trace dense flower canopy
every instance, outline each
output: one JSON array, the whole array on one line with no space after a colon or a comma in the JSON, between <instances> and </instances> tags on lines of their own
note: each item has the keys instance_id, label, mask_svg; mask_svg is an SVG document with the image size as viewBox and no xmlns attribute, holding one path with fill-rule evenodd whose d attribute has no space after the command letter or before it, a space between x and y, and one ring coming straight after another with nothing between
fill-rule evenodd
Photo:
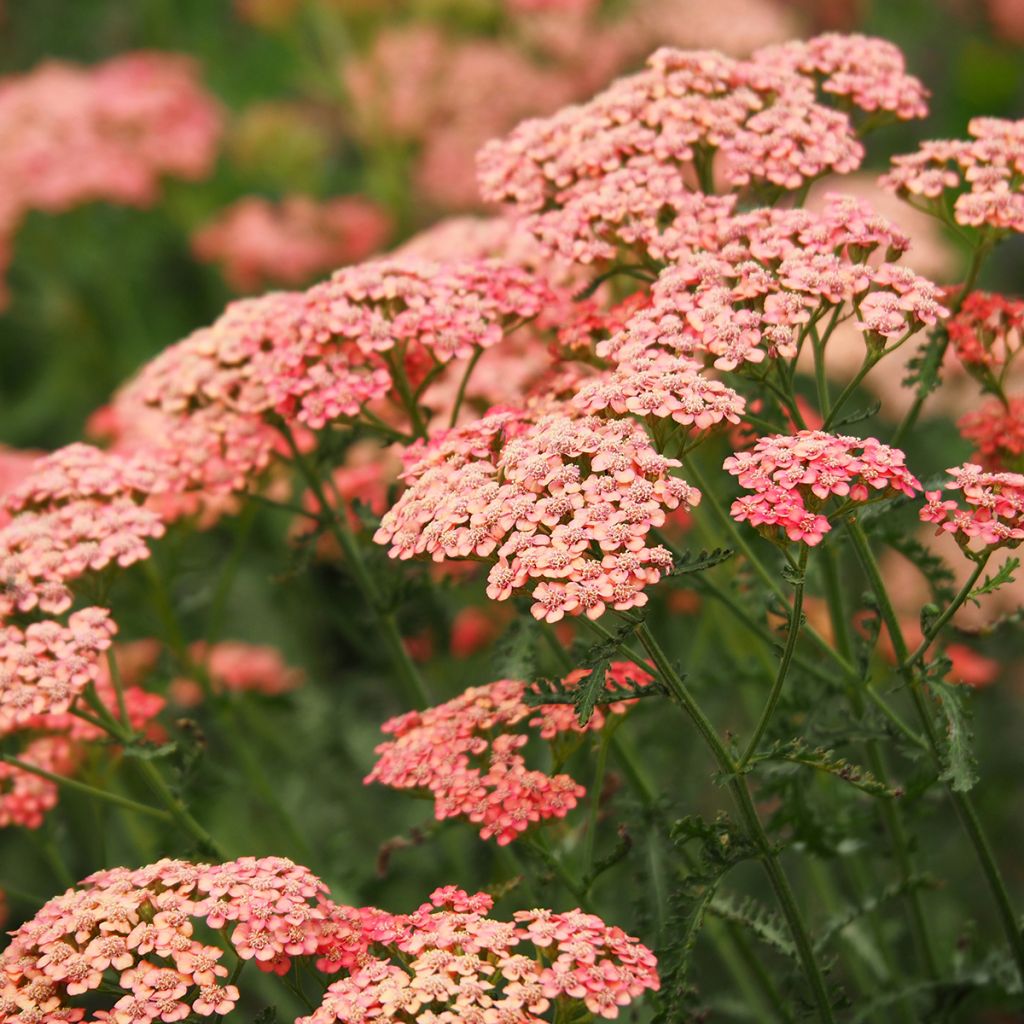
<instances>
[{"instance_id":1,"label":"dense flower canopy","mask_svg":"<svg viewBox=\"0 0 1024 1024\"><path fill-rule=\"evenodd\" d=\"M833 36L788 48L768 49L743 62L712 51L657 50L644 71L620 80L585 104L567 107L550 118L527 120L505 138L487 144L479 155L480 190L488 200L511 203L540 240L553 251L582 262L615 258L620 245L656 252L677 221L693 218L694 190L709 191L713 174L721 177L731 189L774 187L793 190L826 173L854 171L864 156L850 116L817 101L815 89L820 77L823 89L869 111L887 110L902 118L923 115L923 87L903 70L902 57L890 43L858 36Z\"/></svg>"},{"instance_id":2,"label":"dense flower canopy","mask_svg":"<svg viewBox=\"0 0 1024 1024\"><path fill-rule=\"evenodd\" d=\"M436 561L472 557L495 559L489 575L488 597L503 601L515 592L532 586L533 615L554 623L567 614L598 618L608 606L621 610L646 604L645 587L657 581L673 562L665 547L647 545L650 530L664 523L668 511L698 504L700 492L669 472L680 463L658 454L644 430L632 420L501 411L462 428L442 433L425 445L412 448L404 475L409 488L383 518L375 540L389 545L392 558L427 554Z\"/></svg>"}]
</instances>

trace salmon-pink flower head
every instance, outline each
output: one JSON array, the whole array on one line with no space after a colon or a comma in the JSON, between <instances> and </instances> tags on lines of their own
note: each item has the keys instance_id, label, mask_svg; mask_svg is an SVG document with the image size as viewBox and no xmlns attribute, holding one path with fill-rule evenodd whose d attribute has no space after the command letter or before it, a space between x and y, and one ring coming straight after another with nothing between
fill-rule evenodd
<instances>
[{"instance_id":1,"label":"salmon-pink flower head","mask_svg":"<svg viewBox=\"0 0 1024 1024\"><path fill-rule=\"evenodd\" d=\"M1016 395L1007 397L1005 403L999 398L992 398L964 414L957 423L963 437L975 445L977 458L990 470L1021 469L1024 452L1024 396Z\"/></svg>"},{"instance_id":2,"label":"salmon-pink flower head","mask_svg":"<svg viewBox=\"0 0 1024 1024\"><path fill-rule=\"evenodd\" d=\"M958 357L968 370L976 373L984 380L988 370L998 381L1005 373L1008 366L1024 346L1024 301L995 293L974 291L967 295L956 314L947 321L946 327L951 342Z\"/></svg>"},{"instance_id":3,"label":"salmon-pink flower head","mask_svg":"<svg viewBox=\"0 0 1024 1024\"><path fill-rule=\"evenodd\" d=\"M433 795L436 819L465 818L477 826L483 839L495 838L499 845L507 845L538 822L566 817L586 790L567 774L550 775L527 767L523 749L532 735L551 741L561 735L600 730L611 715L625 714L631 701L619 701L597 708L585 727L580 726L571 705L552 705L535 708L525 703L530 684L512 680L503 680L468 690L455 699L421 712L413 711L386 722L381 730L396 737L377 746L378 761L364 782L378 782L396 789L425 791ZM616 662L609 668L607 688L629 681L643 686L653 677L633 663ZM589 673L579 669L566 677L565 684L571 688Z\"/></svg>"},{"instance_id":4,"label":"salmon-pink flower head","mask_svg":"<svg viewBox=\"0 0 1024 1024\"><path fill-rule=\"evenodd\" d=\"M847 98L856 107L868 113L887 112L902 120L926 118L928 92L917 78L907 74L903 55L899 48L887 40L856 34L825 33L806 41L795 41L761 49L755 53L754 60L768 66L815 76L824 93Z\"/></svg>"},{"instance_id":5,"label":"salmon-pink flower head","mask_svg":"<svg viewBox=\"0 0 1024 1024\"><path fill-rule=\"evenodd\" d=\"M98 679L100 657L110 646L116 627L107 610L91 606L73 613L66 624L51 620L35 622L22 629L13 625L0 626L0 734L31 721L37 716L65 713L89 683Z\"/></svg>"},{"instance_id":6,"label":"salmon-pink flower head","mask_svg":"<svg viewBox=\"0 0 1024 1024\"><path fill-rule=\"evenodd\" d=\"M213 692L254 692L269 696L276 696L292 691L302 683L303 671L288 666L279 650L271 646L251 644L239 641L222 641L212 645L200 641L189 647L190 658L206 677ZM193 678L180 678L172 681L170 689L175 702L182 706L191 706L200 703L203 697L203 689Z\"/></svg>"},{"instance_id":7,"label":"salmon-pink flower head","mask_svg":"<svg viewBox=\"0 0 1024 1024\"><path fill-rule=\"evenodd\" d=\"M1024 538L1024 474L1009 472L987 472L979 464L967 463L947 470L952 479L945 490L926 492L927 503L920 511L921 521L936 524L937 533L950 533L967 555L973 556L987 549L1018 546ZM959 498L954 495L946 496L948 492L958 492Z\"/></svg>"},{"instance_id":8,"label":"salmon-pink flower head","mask_svg":"<svg viewBox=\"0 0 1024 1024\"><path fill-rule=\"evenodd\" d=\"M767 527L773 537L782 534L789 540L815 546L832 527L827 517L820 512L833 495L851 502L865 502L901 494L911 498L922 490L921 483L906 469L904 453L872 438L863 439L816 430L802 430L791 436L775 435L759 439L752 450L736 453L725 460L723 468L738 479L741 486L754 493L737 499L730 508L733 519L758 527Z\"/></svg>"},{"instance_id":9,"label":"salmon-pink flower head","mask_svg":"<svg viewBox=\"0 0 1024 1024\"><path fill-rule=\"evenodd\" d=\"M415 913L397 918L401 930L380 957L370 957L349 975L327 987L321 1006L295 1024L351 1024L356 1021L474 1022L479 1023L538 1024L556 1002L570 1012L616 1019L621 1009L659 986L656 957L646 946L620 929L578 909L560 913L545 908L516 912L511 923L491 918L492 897L482 893L472 895L451 885L437 890Z\"/></svg>"},{"instance_id":10,"label":"salmon-pink flower head","mask_svg":"<svg viewBox=\"0 0 1024 1024\"><path fill-rule=\"evenodd\" d=\"M68 584L87 573L101 571L114 564L123 568L149 557L148 542L163 535L165 528L158 515L140 503L163 486L156 471L135 459L125 458L81 444L72 444L38 461L28 475L2 500L13 518L0 529L0 574L7 584L0 592L0 618L37 609L57 615L71 607L72 597Z\"/></svg>"},{"instance_id":11,"label":"salmon-pink flower head","mask_svg":"<svg viewBox=\"0 0 1024 1024\"><path fill-rule=\"evenodd\" d=\"M390 546L389 555L403 559L426 554L436 561L474 557L492 560L487 593L493 600L505 600L514 593L533 588L533 615L555 623L567 614L599 618L609 605L619 611L646 603L645 587L656 583L673 562L668 550L646 544L651 529L663 525L668 511L698 504L700 493L669 471L680 464L657 453L642 427L635 420L501 411L410 448L404 477L409 487L383 518L374 540Z\"/></svg>"},{"instance_id":12,"label":"salmon-pink flower head","mask_svg":"<svg viewBox=\"0 0 1024 1024\"><path fill-rule=\"evenodd\" d=\"M276 204L262 197L252 196L238 200L193 235L192 246L199 260L221 264L226 279L236 291L248 292L267 285L302 285L319 273L367 258L383 246L391 230L390 218L386 211L363 196L346 196L320 202L304 195L291 195Z\"/></svg>"},{"instance_id":13,"label":"salmon-pink flower head","mask_svg":"<svg viewBox=\"0 0 1024 1024\"><path fill-rule=\"evenodd\" d=\"M815 89L822 74L845 102L893 109L908 117L910 93L921 86L901 72L895 73L887 44L861 37L830 36L804 44L807 53L795 55L768 50L744 62L713 51L659 50L648 60L646 70L618 81L587 103L565 108L549 118L526 120L504 139L492 141L480 151L478 165L481 191L485 199L512 204L546 247L581 263L615 258L620 246L638 246L658 256L675 230L674 220L692 221L696 213L692 190L699 186L699 168L714 159L716 171L733 191L763 184L791 190L827 172L847 173L858 168L864 154L848 115L819 103Z\"/></svg>"},{"instance_id":14,"label":"salmon-pink flower head","mask_svg":"<svg viewBox=\"0 0 1024 1024\"><path fill-rule=\"evenodd\" d=\"M584 384L572 401L584 413L599 413L607 408L620 415L634 415L639 417L668 418L699 431L706 430L723 422L738 424L745 409L745 401L738 393L721 382L704 376L700 363L688 358L654 350L646 350L622 361L615 368Z\"/></svg>"},{"instance_id":15,"label":"salmon-pink flower head","mask_svg":"<svg viewBox=\"0 0 1024 1024\"><path fill-rule=\"evenodd\" d=\"M0 201L0 271L6 262L6 241L29 210L59 212L87 202L102 200L133 205L149 205L158 197L160 178L165 175L194 179L204 176L212 166L221 129L221 113L213 98L200 87L193 62L178 55L144 52L123 54L90 68L59 61L46 62L26 74L0 79L0 178L5 184Z\"/></svg>"},{"instance_id":16,"label":"salmon-pink flower head","mask_svg":"<svg viewBox=\"0 0 1024 1024\"><path fill-rule=\"evenodd\" d=\"M238 956L265 972L286 973L295 957L304 957L319 970L330 973L351 968L366 957L371 942L389 939L394 930L389 917L378 911L342 907L330 902L325 885L305 868L279 857L247 857L214 866L167 859L139 869L117 868L98 872L43 906L37 914L14 932L11 943L0 956L0 1023L14 1024L29 1020L80 1020L89 1012L92 1020L175 1021L194 1013L204 1016L231 1012L240 995L236 987L227 983L230 967L222 962L225 949L195 936L196 923L225 932Z\"/></svg>"},{"instance_id":17,"label":"salmon-pink flower head","mask_svg":"<svg viewBox=\"0 0 1024 1024\"><path fill-rule=\"evenodd\" d=\"M763 209L720 219L716 239L690 237L652 286L649 304L638 310L622 329L596 346L597 355L622 363L663 352L708 363L726 371L774 357L792 358L797 355L801 330L824 315L839 318L847 307L857 313L856 326L877 344L899 340L946 315L936 286L913 271L890 261L910 245L905 235L860 200L831 194L822 211Z\"/></svg>"},{"instance_id":18,"label":"salmon-pink flower head","mask_svg":"<svg viewBox=\"0 0 1024 1024\"><path fill-rule=\"evenodd\" d=\"M1024 120L1012 121L989 117L977 117L968 122L968 140L924 142L916 153L893 157L891 171L880 179L882 184L908 200L921 202L938 216L946 216L946 202L955 194L953 217L958 224L979 228L986 227L999 232L1024 232Z\"/></svg>"},{"instance_id":19,"label":"salmon-pink flower head","mask_svg":"<svg viewBox=\"0 0 1024 1024\"><path fill-rule=\"evenodd\" d=\"M47 813L55 807L58 801L58 788L55 783L25 769L0 761L0 828L18 826L30 829L41 828ZM33 739L17 755L19 760L48 772L66 776L73 768L76 760L71 742L64 736L44 736Z\"/></svg>"}]
</instances>

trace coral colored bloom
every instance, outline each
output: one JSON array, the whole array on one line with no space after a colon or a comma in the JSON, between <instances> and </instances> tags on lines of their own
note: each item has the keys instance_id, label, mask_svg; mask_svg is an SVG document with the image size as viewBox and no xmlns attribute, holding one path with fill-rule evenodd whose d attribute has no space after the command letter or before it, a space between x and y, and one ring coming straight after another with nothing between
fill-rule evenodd
<instances>
[{"instance_id":1,"label":"coral colored bloom","mask_svg":"<svg viewBox=\"0 0 1024 1024\"><path fill-rule=\"evenodd\" d=\"M920 511L921 521L936 524L937 533L950 533L965 552L973 556L986 548L1017 547L1024 538L1024 474L1005 472L987 472L979 465L966 463L947 470L952 478L945 491L930 491L926 493L927 503ZM950 492L959 492L959 498L945 495Z\"/></svg>"},{"instance_id":2,"label":"coral colored bloom","mask_svg":"<svg viewBox=\"0 0 1024 1024\"><path fill-rule=\"evenodd\" d=\"M733 503L731 514L738 522L748 521L753 527L767 527L774 535L781 531L790 540L816 545L831 528L828 518L820 511L832 495L854 503L901 494L912 497L921 490L921 483L905 468L903 452L882 444L874 438L863 439L820 431L802 430L791 436L775 435L759 439L752 450L740 452L727 458L723 467L753 494L739 498Z\"/></svg>"},{"instance_id":3,"label":"coral colored bloom","mask_svg":"<svg viewBox=\"0 0 1024 1024\"><path fill-rule=\"evenodd\" d=\"M424 790L433 795L437 820L459 817L478 825L482 838L496 838L498 845L507 845L536 822L565 817L586 791L567 774L550 775L527 768L522 750L531 734L550 741L563 734L601 730L609 716L625 714L631 701L616 701L596 709L585 727L580 727L572 705L529 706L525 700L529 684L503 679L485 686L471 688L455 699L421 712L411 712L386 722L381 730L396 737L377 746L378 761L364 782L379 782L397 789ZM617 662L610 666L606 687L610 690L627 682L646 686L653 677L633 663ZM563 680L569 689L587 676L587 671L578 669Z\"/></svg>"},{"instance_id":4,"label":"coral colored bloom","mask_svg":"<svg viewBox=\"0 0 1024 1024\"><path fill-rule=\"evenodd\" d=\"M368 957L355 972L329 986L320 1007L295 1024L325 1024L379 1021L455 1022L535 1022L556 999L562 1007L612 1018L646 991L658 989L657 960L650 950L618 928L609 926L596 916L575 910L559 913L544 908L516 912L512 923L489 918L493 900L483 892L473 896L451 885L435 891L430 900L412 914L396 918L398 933L390 950L377 957Z\"/></svg>"},{"instance_id":5,"label":"coral colored bloom","mask_svg":"<svg viewBox=\"0 0 1024 1024\"><path fill-rule=\"evenodd\" d=\"M891 171L880 179L883 185L905 198L922 203L937 216L946 218L946 200L953 203L953 219L960 225L1004 231L1024 232L1024 120L1012 121L990 117L975 117L968 124L968 140L924 142L916 153L893 157Z\"/></svg>"},{"instance_id":6,"label":"coral colored bloom","mask_svg":"<svg viewBox=\"0 0 1024 1024\"><path fill-rule=\"evenodd\" d=\"M504 410L408 449L407 490L382 519L374 540L390 546L390 556L405 559L424 554L436 561L476 556L492 562L487 593L494 600L507 600L513 593L534 586L532 614L553 623L568 614L598 618L610 606L620 611L646 603L645 587L656 582L673 562L665 548L646 544L651 529L663 525L668 511L699 503L699 492L669 472L680 463L657 454L643 429L629 419L573 418L560 413L536 416Z\"/></svg>"}]
</instances>

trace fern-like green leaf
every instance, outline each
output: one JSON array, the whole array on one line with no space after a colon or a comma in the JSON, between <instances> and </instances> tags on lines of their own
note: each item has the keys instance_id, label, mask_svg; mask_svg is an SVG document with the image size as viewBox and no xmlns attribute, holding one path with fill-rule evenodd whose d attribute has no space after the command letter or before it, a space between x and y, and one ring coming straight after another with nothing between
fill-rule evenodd
<instances>
[{"instance_id":1,"label":"fern-like green leaf","mask_svg":"<svg viewBox=\"0 0 1024 1024\"><path fill-rule=\"evenodd\" d=\"M691 552L683 552L678 554L671 570L665 575L670 578L706 571L732 558L734 554L733 549L723 548L716 548L709 551L703 550L695 553Z\"/></svg>"},{"instance_id":2,"label":"fern-like green leaf","mask_svg":"<svg viewBox=\"0 0 1024 1024\"><path fill-rule=\"evenodd\" d=\"M980 597L996 592L1002 587L1014 581L1014 572L1021 565L1020 557L1009 557L994 574L986 576L982 582L969 593L967 600L977 604Z\"/></svg>"},{"instance_id":3,"label":"fern-like green leaf","mask_svg":"<svg viewBox=\"0 0 1024 1024\"><path fill-rule=\"evenodd\" d=\"M762 943L782 955L798 963L800 962L796 948L789 937L789 929L781 917L752 897L737 898L716 896L711 901L708 908L715 916L744 928Z\"/></svg>"},{"instance_id":4,"label":"fern-like green leaf","mask_svg":"<svg viewBox=\"0 0 1024 1024\"><path fill-rule=\"evenodd\" d=\"M968 792L978 781L978 770L973 748L973 735L970 723L971 715L968 703L968 691L966 687L946 683L944 677L949 665L949 660L944 658L933 664L928 674L928 685L938 698L945 722L945 732L942 749L942 771L940 778L951 783L952 788L958 792Z\"/></svg>"},{"instance_id":5,"label":"fern-like green leaf","mask_svg":"<svg viewBox=\"0 0 1024 1024\"><path fill-rule=\"evenodd\" d=\"M822 747L811 747L799 738L779 743L752 759L752 763L775 762L785 762L803 766L826 773L872 796L891 798L902 796L902 789L886 786L866 769L839 756L832 750Z\"/></svg>"}]
</instances>

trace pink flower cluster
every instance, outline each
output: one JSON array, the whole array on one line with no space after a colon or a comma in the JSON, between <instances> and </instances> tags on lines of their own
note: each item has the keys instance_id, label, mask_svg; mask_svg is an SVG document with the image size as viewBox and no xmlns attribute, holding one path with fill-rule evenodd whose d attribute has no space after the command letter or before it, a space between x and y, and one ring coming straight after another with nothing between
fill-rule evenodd
<instances>
[{"instance_id":1,"label":"pink flower cluster","mask_svg":"<svg viewBox=\"0 0 1024 1024\"><path fill-rule=\"evenodd\" d=\"M645 71L620 80L585 104L568 107L548 118L524 121L504 139L489 142L478 155L481 192L487 200L511 203L541 241L554 252L583 263L614 258L622 245L658 252L677 218L694 219L694 187L706 190L713 173L734 190L763 185L792 190L828 172L846 173L858 168L864 154L848 115L820 104L815 91L820 77L849 103L891 109L899 116L912 116L921 108L910 97L924 95L919 83L905 74L898 53L888 44L863 37L830 36L811 41L794 51L767 50L748 61L737 61L715 52L660 49L648 60Z\"/></svg>"},{"instance_id":2,"label":"pink flower cluster","mask_svg":"<svg viewBox=\"0 0 1024 1024\"><path fill-rule=\"evenodd\" d=\"M957 313L948 320L946 327L951 342L958 357L969 370L990 371L996 378L1000 377L1024 345L1024 301L999 294L973 291L966 296Z\"/></svg>"},{"instance_id":3,"label":"pink flower cluster","mask_svg":"<svg viewBox=\"0 0 1024 1024\"><path fill-rule=\"evenodd\" d=\"M319 429L339 419L356 418L367 404L389 400L378 411L405 427L409 413L395 387L394 369L425 366L439 371L452 360L465 360L501 341L506 330L540 313L548 303L551 291L540 279L511 264L488 259L444 264L409 258L383 260L346 268L305 292L279 292L232 303L212 326L200 329L156 357L116 397L113 407L120 449L142 452L161 463L174 491L197 489L220 493L244 489L283 443L271 423L280 415L295 429Z\"/></svg>"},{"instance_id":4,"label":"pink flower cluster","mask_svg":"<svg viewBox=\"0 0 1024 1024\"><path fill-rule=\"evenodd\" d=\"M847 98L853 106L871 114L885 112L903 120L926 118L928 92L917 78L907 74L903 54L896 45L886 40L857 34L826 33L805 41L795 41L759 50L754 58L758 63L814 76L823 92L834 96Z\"/></svg>"},{"instance_id":5,"label":"pink flower cluster","mask_svg":"<svg viewBox=\"0 0 1024 1024\"><path fill-rule=\"evenodd\" d=\"M487 596L500 601L532 585L533 616L554 623L567 614L599 618L609 605L621 611L647 602L645 589L673 564L668 550L647 545L648 533L665 522L666 511L698 504L700 493L670 472L680 462L658 455L642 427L633 420L499 411L464 427L448 431L410 449L404 478L409 488L383 518L374 540L389 545L391 558L428 555L436 561L454 558L496 558L488 576Z\"/></svg>"},{"instance_id":6,"label":"pink flower cluster","mask_svg":"<svg viewBox=\"0 0 1024 1024\"><path fill-rule=\"evenodd\" d=\"M725 459L724 468L754 494L738 498L732 505L731 514L734 519L759 528L766 527L777 537L780 531L790 540L816 545L831 528L830 520L819 511L833 494L851 502L861 502L901 494L911 497L922 490L920 482L906 469L904 453L872 438L863 439L819 431L802 430L791 436L776 435L759 439L752 450L735 454Z\"/></svg>"},{"instance_id":7,"label":"pink flower cluster","mask_svg":"<svg viewBox=\"0 0 1024 1024\"><path fill-rule=\"evenodd\" d=\"M0 955L0 1024L88 1021L109 1024L150 1024L230 1014L240 998L224 959L226 945L236 963L252 961L260 971L286 974L297 957L328 975L345 969L347 975L327 988L322 1006L296 1024L399 1018L426 1008L416 1020L536 1022L553 999L572 1000L607 1018L659 984L656 957L633 937L587 913L534 910L517 912L513 923L488 918L493 902L486 894L471 895L448 885L411 915L393 915L371 908L352 908L333 903L324 884L307 869L281 857L244 857L215 866L166 859L140 869L116 868L100 871L47 903L13 933L10 945ZM225 934L229 942L219 946L196 936L196 924ZM532 955L514 951L524 943Z\"/></svg>"},{"instance_id":8,"label":"pink flower cluster","mask_svg":"<svg viewBox=\"0 0 1024 1024\"><path fill-rule=\"evenodd\" d=\"M89 683L98 680L100 673L99 657L110 647L116 627L105 608L89 607L73 613L66 625L50 620L30 624L24 630L14 625L0 625L0 734L31 722L41 716L65 713Z\"/></svg>"},{"instance_id":9,"label":"pink flower cluster","mask_svg":"<svg viewBox=\"0 0 1024 1024\"><path fill-rule=\"evenodd\" d=\"M652 287L650 304L636 312L623 329L597 345L597 354L621 363L663 352L712 363L718 369L729 370L770 357L795 358L804 333L828 315L836 320L854 316L857 328L877 344L900 340L946 315L937 286L897 263L870 261L875 254L887 261L907 250L909 239L866 204L847 196L830 195L822 211L762 209L720 218L713 240L705 228L676 237L677 254Z\"/></svg>"},{"instance_id":10,"label":"pink flower cluster","mask_svg":"<svg viewBox=\"0 0 1024 1024\"><path fill-rule=\"evenodd\" d=\"M1024 538L1024 474L1008 472L987 472L979 465L968 463L947 470L952 478L946 490L960 492L959 499L952 497L946 498L942 490L926 492L927 504L920 510L921 521L936 524L938 533L950 533L965 552L973 554L982 549L1000 547L1016 547ZM971 548L974 541L979 541L980 549Z\"/></svg>"},{"instance_id":11,"label":"pink flower cluster","mask_svg":"<svg viewBox=\"0 0 1024 1024\"><path fill-rule=\"evenodd\" d=\"M89 69L58 61L46 62L27 74L0 79L0 179L5 183L0 198L0 270L11 237L28 210L59 212L89 201L102 200L144 206L156 200L161 175L195 179L206 175L214 161L221 128L221 110L198 83L194 66L187 58L154 52L126 53Z\"/></svg>"},{"instance_id":12,"label":"pink flower cluster","mask_svg":"<svg viewBox=\"0 0 1024 1024\"><path fill-rule=\"evenodd\" d=\"M98 698L114 718L120 718L120 706L106 660L97 660L98 651L80 647L62 647L60 661L38 663L33 671L30 659L47 635L53 636L55 623L31 625L14 649L17 665L26 669L20 696L11 691L11 711L3 711L5 687L0 685L0 735L8 751L24 763L61 775L73 774L84 754L84 743L108 739L108 734L98 726L67 711L64 687L51 681L54 675L70 677L75 659L89 677ZM0 763L0 828L13 824L28 828L41 827L45 813L57 805L59 792L55 783L19 766ZM129 724L137 732L147 729L165 705L164 699L135 685L136 678L151 668L159 649L153 641L139 641L111 648L116 658L122 682L122 693ZM43 708L39 713L25 713L26 705ZM76 621L76 638L82 635L81 623ZM30 631L36 643L34 647L26 642ZM15 742L21 743L20 750L13 747Z\"/></svg>"},{"instance_id":13,"label":"pink flower cluster","mask_svg":"<svg viewBox=\"0 0 1024 1024\"><path fill-rule=\"evenodd\" d=\"M37 609L53 614L63 613L73 605L69 584L86 573L97 573L114 564L124 568L149 556L147 542L163 535L165 527L157 514L141 504L147 495L162 488L155 467L81 444L71 444L40 460L24 480L2 499L12 519L0 529L0 572L6 584L0 594L0 618Z\"/></svg>"},{"instance_id":14,"label":"pink flower cluster","mask_svg":"<svg viewBox=\"0 0 1024 1024\"><path fill-rule=\"evenodd\" d=\"M516 912L513 923L488 918L494 900L482 893L471 895L450 885L433 893L430 901L403 919L403 933L393 942L395 953L386 959L369 959L349 976L328 987L321 1007L295 1024L329 1024L362 1021L418 1021L424 1024L490 1024L542 1024L543 1016L556 1001L611 1020L646 991L659 988L656 957L637 940L595 916L575 909L561 914L547 909Z\"/></svg>"},{"instance_id":15,"label":"pink flower cluster","mask_svg":"<svg viewBox=\"0 0 1024 1024\"><path fill-rule=\"evenodd\" d=\"M963 438L975 444L978 459L990 469L1019 469L1024 450L1024 396L1009 396L1005 402L998 398L991 399L964 414L958 421L957 425Z\"/></svg>"},{"instance_id":16,"label":"pink flower cluster","mask_svg":"<svg viewBox=\"0 0 1024 1024\"><path fill-rule=\"evenodd\" d=\"M321 202L304 195L291 195L276 204L262 197L252 196L240 199L195 233L192 240L193 251L201 261L221 264L226 279L236 291L247 292L266 285L301 285L320 273L365 259L381 248L392 229L387 212L370 200L360 196L347 196Z\"/></svg>"},{"instance_id":17,"label":"pink flower cluster","mask_svg":"<svg viewBox=\"0 0 1024 1024\"><path fill-rule=\"evenodd\" d=\"M891 171L880 179L883 185L911 201L921 201L930 212L945 218L946 193L959 192L953 204L953 218L960 225L991 228L998 232L1024 231L1024 120L1012 121L989 117L977 117L968 124L969 140L925 141L916 153L893 157Z\"/></svg>"},{"instance_id":18,"label":"pink flower cluster","mask_svg":"<svg viewBox=\"0 0 1024 1024\"><path fill-rule=\"evenodd\" d=\"M204 674L214 692L254 692L269 696L275 696L289 692L299 686L303 677L302 671L288 666L279 650L268 645L256 645L238 641L222 641L212 645L200 641L190 646L189 653L199 672ZM171 682L170 691L175 703L184 707L195 706L203 700L204 690L193 678L181 677Z\"/></svg>"},{"instance_id":19,"label":"pink flower cluster","mask_svg":"<svg viewBox=\"0 0 1024 1024\"><path fill-rule=\"evenodd\" d=\"M597 709L585 727L580 726L571 705L549 705L533 709L524 701L529 685L515 680L503 680L469 689L455 699L422 712L412 711L386 722L381 729L396 738L377 746L378 761L364 782L378 782L396 789L428 791L434 798L435 816L440 821L460 816L479 826L482 839L496 838L498 845L507 845L533 825L544 820L564 817L587 791L567 774L551 775L527 768L522 751L532 734L550 741L561 735L601 730L610 715L623 715L631 702L619 701ZM653 677L633 663L617 662L610 665L606 685L609 690L628 681L645 686ZM587 670L576 670L563 681L569 690L589 674ZM528 733L517 732L516 727L526 725Z\"/></svg>"},{"instance_id":20,"label":"pink flower cluster","mask_svg":"<svg viewBox=\"0 0 1024 1024\"><path fill-rule=\"evenodd\" d=\"M43 906L35 917L14 932L11 944L0 956L0 1023L25 1024L30 1021L104 1021L108 1024L146 1024L181 1020L194 1013L205 1017L230 1013L239 998L238 988L224 982L230 972L222 947L195 938L195 922L229 933L233 953L266 972L287 973L294 957L311 957L319 970L333 972L360 961L375 935L374 918L387 919L378 912L339 907L328 901L324 884L306 869L281 857L245 858L214 866L167 859L136 870L121 868L99 871ZM119 998L107 997L108 1009L85 1009L95 1005L93 994L112 987L125 993Z\"/></svg>"},{"instance_id":21,"label":"pink flower cluster","mask_svg":"<svg viewBox=\"0 0 1024 1024\"><path fill-rule=\"evenodd\" d=\"M0 829L14 825L34 830L42 826L46 814L55 807L58 801L58 786L53 782L25 769L0 761ZM66 775L73 769L76 759L72 743L65 736L45 736L32 739L19 754L19 760L51 773Z\"/></svg>"}]
</instances>

